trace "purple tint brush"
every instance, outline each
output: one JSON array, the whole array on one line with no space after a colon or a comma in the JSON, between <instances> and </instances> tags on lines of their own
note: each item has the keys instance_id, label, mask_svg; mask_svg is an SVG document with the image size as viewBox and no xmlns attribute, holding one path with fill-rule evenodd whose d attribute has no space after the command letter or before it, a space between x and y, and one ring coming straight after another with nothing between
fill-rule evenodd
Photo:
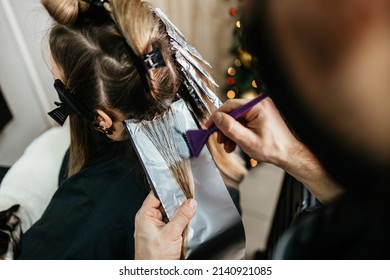
<instances>
[{"instance_id":1,"label":"purple tint brush","mask_svg":"<svg viewBox=\"0 0 390 280\"><path fill-rule=\"evenodd\" d=\"M219 130L214 124L208 129L188 130L186 133L187 142L191 152L194 157L198 157L202 149L210 135ZM241 107L234 110L228 114L236 120L245 114L257 104L269 96L266 94L262 94Z\"/></svg>"}]
</instances>

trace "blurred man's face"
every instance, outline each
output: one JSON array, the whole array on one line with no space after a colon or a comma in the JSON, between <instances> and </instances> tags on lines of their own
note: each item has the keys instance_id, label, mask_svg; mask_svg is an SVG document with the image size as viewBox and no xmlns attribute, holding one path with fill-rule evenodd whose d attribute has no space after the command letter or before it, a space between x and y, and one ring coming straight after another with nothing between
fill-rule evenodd
<instances>
[{"instance_id":1,"label":"blurred man's face","mask_svg":"<svg viewBox=\"0 0 390 280\"><path fill-rule=\"evenodd\" d=\"M281 56L281 60L298 89L299 97L319 124L327 128L345 143L355 149L362 151L377 161L386 162L390 161L390 5L388 0L268 0L270 7L270 26L275 29L271 31L275 36L276 44L279 48L278 52Z\"/></svg>"}]
</instances>

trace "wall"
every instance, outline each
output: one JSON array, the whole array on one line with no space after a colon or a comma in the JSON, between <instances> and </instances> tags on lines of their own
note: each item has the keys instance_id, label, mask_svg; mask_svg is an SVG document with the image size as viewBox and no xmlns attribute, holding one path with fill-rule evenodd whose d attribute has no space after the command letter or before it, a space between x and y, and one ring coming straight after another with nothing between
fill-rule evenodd
<instances>
[{"instance_id":1,"label":"wall","mask_svg":"<svg viewBox=\"0 0 390 280\"><path fill-rule=\"evenodd\" d=\"M51 124L46 115L51 103L54 99L49 97L52 92L52 78L49 70L42 57L42 41L48 22L48 17L39 12L39 0L0 0L0 84L5 98L13 115L13 119L0 133L0 165L9 166L19 157L30 142L48 128Z\"/></svg>"},{"instance_id":2,"label":"wall","mask_svg":"<svg viewBox=\"0 0 390 280\"><path fill-rule=\"evenodd\" d=\"M53 103L56 98L56 94L53 88L53 78L49 68L47 54L46 35L51 22L39 0L0 0L0 86L14 117L12 121L0 132L0 165L10 166L22 153L28 144L36 137L54 124L47 116L47 112L54 107ZM217 81L223 86L225 71L231 60L228 51L231 43L231 35L234 23L228 13L230 0L151 0L151 2L162 9L181 30L186 37L213 66L213 73Z\"/></svg>"},{"instance_id":3,"label":"wall","mask_svg":"<svg viewBox=\"0 0 390 280\"><path fill-rule=\"evenodd\" d=\"M229 50L231 46L232 33L235 22L229 14L230 5L237 5L238 2L226 0L150 0L150 2L163 10L175 25L177 25L189 42L195 46L198 50L210 63L213 67L212 72L219 84L223 86L226 70L233 60L229 54Z\"/></svg>"}]
</instances>

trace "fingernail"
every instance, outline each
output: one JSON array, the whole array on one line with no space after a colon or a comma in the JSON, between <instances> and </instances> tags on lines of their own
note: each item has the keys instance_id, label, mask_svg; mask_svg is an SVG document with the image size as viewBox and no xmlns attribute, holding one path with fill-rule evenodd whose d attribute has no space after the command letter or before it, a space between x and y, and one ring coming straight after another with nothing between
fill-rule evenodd
<instances>
[{"instance_id":1,"label":"fingernail","mask_svg":"<svg viewBox=\"0 0 390 280\"><path fill-rule=\"evenodd\" d=\"M217 125L221 123L222 122L222 118L223 118L221 113L217 112L216 114L215 112L213 119L215 124Z\"/></svg>"},{"instance_id":2,"label":"fingernail","mask_svg":"<svg viewBox=\"0 0 390 280\"><path fill-rule=\"evenodd\" d=\"M197 202L193 199L189 199L187 202L188 206L189 206L193 209L196 209L197 205Z\"/></svg>"}]
</instances>

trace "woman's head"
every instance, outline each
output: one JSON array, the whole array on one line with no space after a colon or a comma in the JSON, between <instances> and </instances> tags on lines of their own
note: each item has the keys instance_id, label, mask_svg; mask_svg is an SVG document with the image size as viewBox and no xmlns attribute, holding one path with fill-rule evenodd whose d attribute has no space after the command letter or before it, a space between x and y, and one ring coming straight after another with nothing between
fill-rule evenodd
<instances>
[{"instance_id":1,"label":"woman's head","mask_svg":"<svg viewBox=\"0 0 390 280\"><path fill-rule=\"evenodd\" d=\"M92 149L85 146L93 146L96 141L96 137L92 127L104 127L113 133L107 136L114 140L121 140L123 132L122 120L131 118L140 120L153 118L157 114L164 112L169 106L177 93L180 82L173 63L167 36L155 16L149 5L139 0L114 0L110 2L112 18L104 8L93 7L83 1L73 0L42 0L43 4L57 22L50 32L49 43L53 65L60 73L59 77L76 99L90 110L98 113L98 118L94 124L77 115L70 115L72 142L71 150L76 148L75 155ZM160 49L167 67L152 69L147 74L148 87L146 87L133 59L132 52L141 57L156 48Z\"/></svg>"},{"instance_id":2,"label":"woman's head","mask_svg":"<svg viewBox=\"0 0 390 280\"><path fill-rule=\"evenodd\" d=\"M139 0L121 0L99 1L105 7L96 7L79 0L42 0L45 7L57 22L49 34L53 66L70 93L89 110L97 113L97 120L93 123L77 115L70 115L71 140L68 176L74 174L83 168L98 148L98 142L102 139L95 130L107 130L113 134L105 135L113 140L122 140L126 138L122 121L126 119L147 120L164 113L179 95L188 101L193 111L201 122L205 114L193 97L193 92L187 88L183 80L185 76L178 62L165 25L157 16L149 3ZM226 174L225 181L227 185L234 186L241 180L246 171L237 158L228 156L213 139L209 144L221 173ZM140 69L139 60L156 50L160 50L165 66L153 68L145 73ZM124 152L131 149L130 143L124 143ZM213 109L211 102L204 96L205 102Z\"/></svg>"},{"instance_id":3,"label":"woman's head","mask_svg":"<svg viewBox=\"0 0 390 280\"><path fill-rule=\"evenodd\" d=\"M81 99L86 99L85 104L94 108L118 109L127 117L139 119L151 118L157 113L164 111L170 104L178 88L178 77L171 57L168 38L159 23L149 5L138 0L123 1L125 0L111 1L113 17L117 23L114 23L108 13L103 9L92 7L86 11L86 2L75 0L54 1L50 0L43 0L43 4L58 23L50 32L50 47L53 60L62 71L66 86ZM149 71L150 92L146 91L131 55L130 46L137 56L141 57L157 47L161 50L167 67L159 68ZM67 8L65 3L70 4Z\"/></svg>"}]
</instances>

